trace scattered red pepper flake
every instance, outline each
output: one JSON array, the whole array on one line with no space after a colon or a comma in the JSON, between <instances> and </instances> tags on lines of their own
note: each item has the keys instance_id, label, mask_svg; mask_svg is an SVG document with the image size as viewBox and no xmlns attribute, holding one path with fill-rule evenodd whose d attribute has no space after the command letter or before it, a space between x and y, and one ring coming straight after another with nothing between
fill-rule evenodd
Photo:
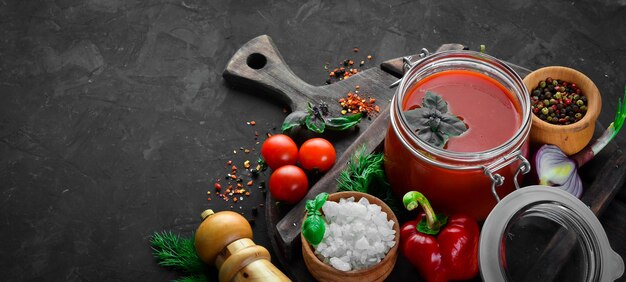
<instances>
[{"instance_id":1,"label":"scattered red pepper flake","mask_svg":"<svg viewBox=\"0 0 626 282\"><path fill-rule=\"evenodd\" d=\"M216 190L220 190L221 188L221 184L216 182L214 185L214 186Z\"/></svg>"},{"instance_id":2,"label":"scattered red pepper flake","mask_svg":"<svg viewBox=\"0 0 626 282\"><path fill-rule=\"evenodd\" d=\"M359 52L359 48L357 47L356 46L353 50L355 53Z\"/></svg>"},{"instance_id":3,"label":"scattered red pepper flake","mask_svg":"<svg viewBox=\"0 0 626 282\"><path fill-rule=\"evenodd\" d=\"M346 97L339 98L338 101L341 107L342 107L341 114L344 115L349 113L356 114L360 112L366 115L370 114L373 112L380 113L380 108L376 105L374 105L376 99L371 97L365 98L359 96L358 91L361 87L359 85L355 86L356 92L351 92L353 91L348 92Z\"/></svg>"},{"instance_id":4,"label":"scattered red pepper flake","mask_svg":"<svg viewBox=\"0 0 626 282\"><path fill-rule=\"evenodd\" d=\"M253 185L253 181L251 180L247 182L247 186L252 186Z\"/></svg>"}]
</instances>

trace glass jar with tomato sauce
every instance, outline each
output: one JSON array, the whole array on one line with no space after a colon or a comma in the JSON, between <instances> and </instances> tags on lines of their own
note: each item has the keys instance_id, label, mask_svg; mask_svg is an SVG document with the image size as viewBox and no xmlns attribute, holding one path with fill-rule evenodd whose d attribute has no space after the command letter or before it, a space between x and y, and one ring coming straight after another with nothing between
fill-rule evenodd
<instances>
[{"instance_id":1,"label":"glass jar with tomato sauce","mask_svg":"<svg viewBox=\"0 0 626 282\"><path fill-rule=\"evenodd\" d=\"M531 122L529 95L519 75L503 62L486 54L469 51L446 51L429 56L414 64L405 74L390 105L390 125L384 142L385 170L395 196L400 199L406 192L414 190L421 192L429 199L435 210L448 214L465 213L479 220L485 219L500 198L513 191L523 175L530 170L530 165L526 159L529 152L528 138ZM461 118L469 128L458 137L450 137L444 147L438 147L421 140L409 125L404 112L422 104L422 99L427 91L435 92L447 102L448 112Z\"/></svg>"}]
</instances>

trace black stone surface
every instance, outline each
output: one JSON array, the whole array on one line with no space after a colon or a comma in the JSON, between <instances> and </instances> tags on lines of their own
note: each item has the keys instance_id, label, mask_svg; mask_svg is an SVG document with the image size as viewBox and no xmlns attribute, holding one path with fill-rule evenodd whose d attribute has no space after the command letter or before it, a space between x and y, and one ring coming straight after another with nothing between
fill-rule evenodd
<instances>
[{"instance_id":1,"label":"black stone surface","mask_svg":"<svg viewBox=\"0 0 626 282\"><path fill-rule=\"evenodd\" d=\"M214 193L213 182L230 172L229 159L240 168L245 160L255 161L266 132L276 132L286 114L281 104L256 97L254 92L242 91L227 85L220 75L228 59L243 43L263 33L271 36L294 73L313 85L322 85L328 76L323 65L349 58L360 60L369 54L374 57L363 68L376 67L384 60L418 52L423 46L432 50L443 43L458 42L476 50L483 43L491 55L530 68L559 64L581 70L597 84L604 98L600 122L609 125L617 108L617 98L624 94L626 61L626 0L576 1L212 1L186 0L168 1L75 0L17 1L0 0L0 239L0 268L4 281L164 281L182 277L179 273L160 267L152 257L148 239L153 232L167 230L189 237L200 222L199 213L206 209L238 211L254 221L255 242L270 248L262 204L265 196L256 184L269 176L263 173L250 189L251 195L237 202L220 200ZM626 257L624 205L626 189L622 191L601 218L615 251ZM626 148L626 133L615 139L621 148ZM256 216L252 212L253 206L260 210ZM241 148L252 150L248 155Z\"/></svg>"}]
</instances>

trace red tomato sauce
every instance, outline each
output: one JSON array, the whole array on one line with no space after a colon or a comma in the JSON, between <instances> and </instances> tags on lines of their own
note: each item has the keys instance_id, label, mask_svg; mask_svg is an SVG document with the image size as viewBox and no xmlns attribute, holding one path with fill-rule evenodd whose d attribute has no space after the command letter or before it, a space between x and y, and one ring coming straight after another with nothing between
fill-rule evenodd
<instances>
[{"instance_id":1,"label":"red tomato sauce","mask_svg":"<svg viewBox=\"0 0 626 282\"><path fill-rule=\"evenodd\" d=\"M503 86L493 79L483 74L462 70L452 70L438 73L425 78L412 87L403 104L403 109L407 110L417 105L421 106L423 98L427 91L434 92L443 98L448 104L448 113L458 116L468 125L468 130L458 137L450 137L444 149L457 152L481 152L497 147L511 138L521 125L521 116L520 111L509 97L513 96Z\"/></svg>"}]
</instances>

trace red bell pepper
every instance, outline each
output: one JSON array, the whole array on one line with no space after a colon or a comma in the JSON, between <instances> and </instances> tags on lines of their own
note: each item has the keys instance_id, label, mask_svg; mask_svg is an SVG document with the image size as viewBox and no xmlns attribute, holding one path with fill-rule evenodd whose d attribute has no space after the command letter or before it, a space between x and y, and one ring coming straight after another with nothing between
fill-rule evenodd
<instances>
[{"instance_id":1,"label":"red bell pepper","mask_svg":"<svg viewBox=\"0 0 626 282\"><path fill-rule=\"evenodd\" d=\"M421 204L424 212L414 220L406 222L402 227L400 233L400 245L402 253L427 281L432 282L436 281L465 280L475 277L478 273L478 247L480 231L477 223L473 218L462 215L454 215L448 218L442 215L436 215L427 199L420 192L412 191L405 194L403 198L403 204L409 210L413 210Z\"/></svg>"}]
</instances>

